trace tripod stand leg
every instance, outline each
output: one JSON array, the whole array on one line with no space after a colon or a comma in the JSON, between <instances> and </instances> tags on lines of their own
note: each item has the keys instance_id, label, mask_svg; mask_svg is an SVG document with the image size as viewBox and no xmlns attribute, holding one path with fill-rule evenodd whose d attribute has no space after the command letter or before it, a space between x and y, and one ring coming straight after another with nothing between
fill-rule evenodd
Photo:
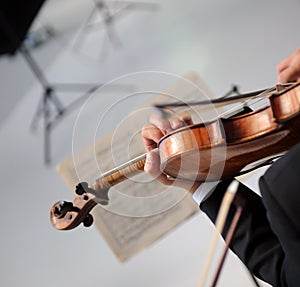
<instances>
[{"instance_id":1,"label":"tripod stand leg","mask_svg":"<svg viewBox=\"0 0 300 287\"><path fill-rule=\"evenodd\" d=\"M51 130L50 125L49 125L45 127L44 144L44 160L46 164L49 164L51 160L50 157L50 134Z\"/></svg>"},{"instance_id":2,"label":"tripod stand leg","mask_svg":"<svg viewBox=\"0 0 300 287\"><path fill-rule=\"evenodd\" d=\"M42 99L43 101L42 97L39 101L36 111L33 117L32 121L30 125L30 129L33 131L34 130L36 130L37 126L38 119L40 118L43 111L43 103Z\"/></svg>"},{"instance_id":3,"label":"tripod stand leg","mask_svg":"<svg viewBox=\"0 0 300 287\"><path fill-rule=\"evenodd\" d=\"M51 124L50 119L49 100L49 94L46 90L43 98L43 102L44 120L44 160L46 164L49 164L50 162L50 140Z\"/></svg>"},{"instance_id":4,"label":"tripod stand leg","mask_svg":"<svg viewBox=\"0 0 300 287\"><path fill-rule=\"evenodd\" d=\"M96 1L95 3L99 10L102 15L102 17L104 20L104 24L106 28L106 32L108 37L111 42L119 46L121 45L121 42L115 30L114 22L114 18L115 16L113 12L111 12L109 8L107 3L104 1Z\"/></svg>"},{"instance_id":5,"label":"tripod stand leg","mask_svg":"<svg viewBox=\"0 0 300 287\"><path fill-rule=\"evenodd\" d=\"M51 100L57 111L59 115L62 115L65 109L60 101L56 96L54 93L54 89L52 87L48 87L46 90L47 96Z\"/></svg>"}]
</instances>

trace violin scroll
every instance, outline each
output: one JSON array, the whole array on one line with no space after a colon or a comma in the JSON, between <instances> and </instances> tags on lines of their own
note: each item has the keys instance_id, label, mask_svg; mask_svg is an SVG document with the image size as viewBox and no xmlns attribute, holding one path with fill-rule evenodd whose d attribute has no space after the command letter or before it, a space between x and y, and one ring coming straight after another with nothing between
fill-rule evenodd
<instances>
[{"instance_id":1,"label":"violin scroll","mask_svg":"<svg viewBox=\"0 0 300 287\"><path fill-rule=\"evenodd\" d=\"M61 230L69 230L79 226L82 222L85 227L91 226L93 222L93 218L90 212L97 204L107 205L109 200L108 195L108 188L106 189L97 190L90 188L86 182L82 182L77 185L75 191L77 195L73 201L74 202L60 201L56 202L52 207L50 211L50 221L54 228Z\"/></svg>"}]
</instances>

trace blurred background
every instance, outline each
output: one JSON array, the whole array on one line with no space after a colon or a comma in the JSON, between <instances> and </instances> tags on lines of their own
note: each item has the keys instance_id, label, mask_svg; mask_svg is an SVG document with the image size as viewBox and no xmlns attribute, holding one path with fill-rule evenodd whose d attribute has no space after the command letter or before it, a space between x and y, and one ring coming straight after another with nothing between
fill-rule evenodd
<instances>
[{"instance_id":1,"label":"blurred background","mask_svg":"<svg viewBox=\"0 0 300 287\"><path fill-rule=\"evenodd\" d=\"M91 0L47 0L38 12L25 38L24 43L50 83L81 83L94 87L131 73L150 71L159 71L179 75L195 71L202 77L215 96L222 96L235 84L244 92L273 86L276 82L276 64L299 47L298 33L300 4L298 0L281 1L277 0L226 0L217 2L204 0L136 2L143 5L134 5L119 12L122 2L115 6L109 1L100 1L102 6ZM13 55L3 54L0 58L0 78L1 94L0 117L0 156L2 196L0 212L1 233L0 242L0 283L5 287L28 286L102 286L109 287L126 286L187 287L197 285L213 228L206 216L200 213L160 240L125 263L120 263L94 226L88 229L82 228L67 232L60 232L52 228L49 222L49 211L53 203L59 199L67 199L73 197L57 173L56 165L64 159L72 155L72 135L75 122L82 103L74 106L52 131L50 139L51 144L50 163L46 165L44 161L44 134L42 118L38 117L32 130L32 123L43 94L43 88L22 55L18 52ZM254 286L247 272L234 255L229 255L220 279L219 286ZM83 92L78 88L70 93L56 93L59 99L65 106L81 97ZM107 110L118 98L118 90L123 87L117 87L112 92L113 96L107 95L99 112ZM103 7L104 3L114 10L110 23L104 21L107 11ZM82 139L82 147L90 140ZM113 122L106 129L115 128ZM140 83L131 82L134 86Z\"/></svg>"}]
</instances>

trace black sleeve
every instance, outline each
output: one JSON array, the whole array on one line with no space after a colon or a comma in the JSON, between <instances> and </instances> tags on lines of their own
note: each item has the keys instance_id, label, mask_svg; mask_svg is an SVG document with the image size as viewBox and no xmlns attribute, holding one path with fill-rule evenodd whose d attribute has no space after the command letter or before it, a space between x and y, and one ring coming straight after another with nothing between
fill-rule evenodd
<instances>
[{"instance_id":1,"label":"black sleeve","mask_svg":"<svg viewBox=\"0 0 300 287\"><path fill-rule=\"evenodd\" d=\"M263 202L267 210L267 215L272 229L277 236L280 242L285 255L284 264L284 273L289 287L296 287L300 286L300 201L300 192L299 188L300 184L300 144L297 144L291 149L281 158L274 163L260 179L259 183Z\"/></svg>"},{"instance_id":2,"label":"black sleeve","mask_svg":"<svg viewBox=\"0 0 300 287\"><path fill-rule=\"evenodd\" d=\"M230 247L233 251L255 276L274 286L287 286L285 278L284 265L285 256L279 240L272 230L268 221L265 207L260 197L244 185L240 183L238 192L242 197L246 199L246 206L245 206ZM225 192L231 180L224 180L218 184L211 196L200 204L200 209L207 214L210 219L215 222L219 208ZM222 236L226 235L235 211L234 205L230 210L225 226Z\"/></svg>"}]
</instances>

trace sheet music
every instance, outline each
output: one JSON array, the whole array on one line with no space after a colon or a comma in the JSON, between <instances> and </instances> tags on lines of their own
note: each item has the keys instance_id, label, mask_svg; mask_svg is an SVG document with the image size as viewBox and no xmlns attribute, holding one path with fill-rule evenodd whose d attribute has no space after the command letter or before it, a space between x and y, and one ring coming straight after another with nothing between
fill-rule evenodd
<instances>
[{"instance_id":1,"label":"sheet music","mask_svg":"<svg viewBox=\"0 0 300 287\"><path fill-rule=\"evenodd\" d=\"M124 262L165 235L195 214L199 209L189 193L178 188L163 186L148 176L142 173L111 188L109 192L110 203L106 206L96 206L92 212L94 219L95 225L120 261ZM148 120L151 110L140 108L140 112L136 112L116 129L58 165L58 172L72 192L79 181L86 181L91 184L104 172L132 158L145 152L140 135L141 128ZM195 85L179 80L167 92L185 100L196 99L199 95L198 86L210 93L199 76L195 73L191 73L185 77ZM163 96L159 95L144 104L145 108L153 103L166 100Z\"/></svg>"}]
</instances>

